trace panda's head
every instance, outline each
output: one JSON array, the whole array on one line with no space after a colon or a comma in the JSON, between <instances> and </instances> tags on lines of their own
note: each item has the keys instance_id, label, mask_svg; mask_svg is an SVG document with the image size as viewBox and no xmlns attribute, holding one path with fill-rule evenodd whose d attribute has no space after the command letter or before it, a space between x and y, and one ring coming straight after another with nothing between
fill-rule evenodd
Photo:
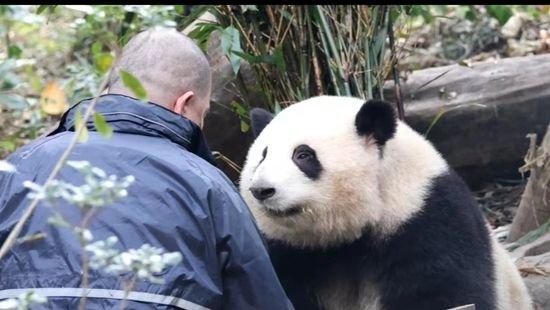
<instances>
[{"instance_id":1,"label":"panda's head","mask_svg":"<svg viewBox=\"0 0 550 310\"><path fill-rule=\"evenodd\" d=\"M360 236L364 227L379 220L382 214L379 175L385 145L395 134L397 122L393 108L389 103L373 100L365 102L357 98L322 96L312 98L295 104L283 110L275 117L265 110L255 109L251 112L252 129L257 138L250 149L241 176L240 189L262 230L269 238L282 240L301 247L327 246L351 241Z\"/></svg>"}]
</instances>

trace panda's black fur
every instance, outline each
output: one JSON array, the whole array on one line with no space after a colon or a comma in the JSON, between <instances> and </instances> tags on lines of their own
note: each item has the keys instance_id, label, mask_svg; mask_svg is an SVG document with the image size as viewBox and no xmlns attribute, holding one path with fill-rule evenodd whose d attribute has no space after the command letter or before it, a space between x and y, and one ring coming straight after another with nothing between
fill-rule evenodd
<instances>
[{"instance_id":1,"label":"panda's black fur","mask_svg":"<svg viewBox=\"0 0 550 310\"><path fill-rule=\"evenodd\" d=\"M326 249L302 249L291 247L279 241L269 240L269 248L274 266L287 293L297 309L321 309L315 296L319 289L329 284L336 274L358 283L353 287L360 288L360 282L366 279L380 286L382 309L392 310L409 309L445 309L471 303L475 304L477 310L495 309L495 295L492 289L494 280L489 234L480 211L470 196L467 186L455 173L451 172L434 180L430 195L425 202L426 209L415 216L388 240L381 240L366 230L361 238L350 244Z\"/></svg>"}]
</instances>

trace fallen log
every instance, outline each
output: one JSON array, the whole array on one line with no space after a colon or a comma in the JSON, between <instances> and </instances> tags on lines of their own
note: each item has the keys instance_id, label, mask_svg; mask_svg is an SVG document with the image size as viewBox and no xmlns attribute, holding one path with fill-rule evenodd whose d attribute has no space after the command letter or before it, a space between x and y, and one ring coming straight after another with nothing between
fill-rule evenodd
<instances>
[{"instance_id":1,"label":"fallen log","mask_svg":"<svg viewBox=\"0 0 550 310\"><path fill-rule=\"evenodd\" d=\"M427 135L452 166L466 179L470 186L476 187L489 180L496 178L519 178L518 168L522 165L523 156L529 144L525 136L529 133L535 133L542 137L550 118L550 54L500 59L496 62L487 62L475 63L470 66L455 65L426 69L413 72L401 86L405 110L405 120L416 130ZM395 94L392 82L387 82L384 91L386 99L393 100Z\"/></svg>"}]
</instances>

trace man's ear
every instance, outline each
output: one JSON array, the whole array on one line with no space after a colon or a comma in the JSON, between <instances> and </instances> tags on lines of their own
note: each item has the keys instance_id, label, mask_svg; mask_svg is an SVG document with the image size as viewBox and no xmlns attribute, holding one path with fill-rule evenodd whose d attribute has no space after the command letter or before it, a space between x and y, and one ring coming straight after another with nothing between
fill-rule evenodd
<instances>
[{"instance_id":1,"label":"man's ear","mask_svg":"<svg viewBox=\"0 0 550 310\"><path fill-rule=\"evenodd\" d=\"M188 105L190 101L194 96L194 92L190 91L187 91L187 92L178 98L177 98L172 110L174 112L181 115L185 113Z\"/></svg>"},{"instance_id":2,"label":"man's ear","mask_svg":"<svg viewBox=\"0 0 550 310\"><path fill-rule=\"evenodd\" d=\"M263 130L271 121L273 119L274 115L268 111L262 108L253 108L250 112L251 125L252 131L254 138L258 137L259 135Z\"/></svg>"},{"instance_id":3,"label":"man's ear","mask_svg":"<svg viewBox=\"0 0 550 310\"><path fill-rule=\"evenodd\" d=\"M379 146L383 146L387 140L393 137L396 130L397 122L395 113L391 103L379 100L369 100L362 106L356 116L355 123L357 133L361 136L365 136L372 135Z\"/></svg>"}]
</instances>

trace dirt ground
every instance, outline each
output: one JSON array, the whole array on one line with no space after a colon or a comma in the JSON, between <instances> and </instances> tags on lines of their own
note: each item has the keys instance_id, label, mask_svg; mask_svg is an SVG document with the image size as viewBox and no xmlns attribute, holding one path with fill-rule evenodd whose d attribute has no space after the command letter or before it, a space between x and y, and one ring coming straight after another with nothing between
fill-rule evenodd
<instances>
[{"instance_id":1,"label":"dirt ground","mask_svg":"<svg viewBox=\"0 0 550 310\"><path fill-rule=\"evenodd\" d=\"M511 223L521 200L521 196L525 187L527 181L527 177L525 180L497 180L478 191L473 192L474 196L487 219L492 226L494 228L509 224Z\"/></svg>"}]
</instances>

